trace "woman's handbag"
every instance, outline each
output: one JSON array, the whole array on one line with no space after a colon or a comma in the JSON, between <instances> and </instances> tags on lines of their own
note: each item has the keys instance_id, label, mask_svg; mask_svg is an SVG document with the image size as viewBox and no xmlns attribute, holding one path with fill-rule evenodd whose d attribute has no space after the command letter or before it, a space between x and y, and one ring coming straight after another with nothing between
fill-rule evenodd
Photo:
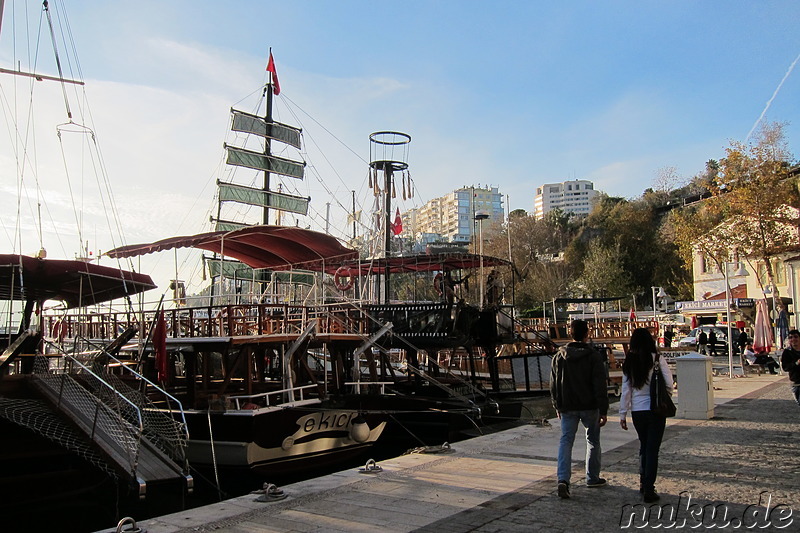
<instances>
[{"instance_id":1,"label":"woman's handbag","mask_svg":"<svg viewBox=\"0 0 800 533\"><path fill-rule=\"evenodd\" d=\"M676 413L676 407L667 389L661 370L659 362L659 355L657 352L654 364L654 368L650 383L651 403L651 412L657 415L667 417L673 417Z\"/></svg>"}]
</instances>

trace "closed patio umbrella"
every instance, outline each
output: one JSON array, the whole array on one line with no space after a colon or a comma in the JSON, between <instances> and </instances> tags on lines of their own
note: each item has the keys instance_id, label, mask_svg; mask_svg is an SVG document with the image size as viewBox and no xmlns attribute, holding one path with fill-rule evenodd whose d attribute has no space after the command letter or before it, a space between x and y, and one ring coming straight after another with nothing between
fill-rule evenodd
<instances>
[{"instance_id":1,"label":"closed patio umbrella","mask_svg":"<svg viewBox=\"0 0 800 533\"><path fill-rule=\"evenodd\" d=\"M766 299L761 299L756 302L756 317L754 327L754 331L753 348L756 353L765 352L769 352L774 344L772 328L770 323Z\"/></svg>"}]
</instances>

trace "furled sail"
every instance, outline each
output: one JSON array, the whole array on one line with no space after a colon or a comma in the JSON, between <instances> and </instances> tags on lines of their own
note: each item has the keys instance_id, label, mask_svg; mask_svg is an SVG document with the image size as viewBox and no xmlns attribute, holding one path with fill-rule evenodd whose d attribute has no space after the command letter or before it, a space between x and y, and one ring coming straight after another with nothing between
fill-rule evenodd
<instances>
[{"instance_id":1,"label":"furled sail","mask_svg":"<svg viewBox=\"0 0 800 533\"><path fill-rule=\"evenodd\" d=\"M291 195L283 193L252 188L240 185L222 182L218 181L219 195L219 201L233 201L255 206L272 208L303 215L307 215L310 198Z\"/></svg>"},{"instance_id":2,"label":"furled sail","mask_svg":"<svg viewBox=\"0 0 800 533\"><path fill-rule=\"evenodd\" d=\"M250 267L238 261L207 257L203 257L208 268L210 275L215 277L220 276L244 280L260 280L261 278L256 274L257 270ZM306 271L297 271L293 270L285 272L277 271L268 273L270 278L276 281L294 283L301 283L309 285L314 283L314 274Z\"/></svg>"},{"instance_id":3,"label":"furled sail","mask_svg":"<svg viewBox=\"0 0 800 533\"><path fill-rule=\"evenodd\" d=\"M263 118L233 109L231 110L233 118L232 130L256 135L267 138L274 139L292 146L298 149L301 149L301 130L291 126L276 122L268 122Z\"/></svg>"},{"instance_id":4,"label":"furled sail","mask_svg":"<svg viewBox=\"0 0 800 533\"><path fill-rule=\"evenodd\" d=\"M232 165L272 172L295 178L302 179L304 175L305 162L301 163L280 157L258 153L224 144L224 146L227 151L227 163Z\"/></svg>"}]
</instances>

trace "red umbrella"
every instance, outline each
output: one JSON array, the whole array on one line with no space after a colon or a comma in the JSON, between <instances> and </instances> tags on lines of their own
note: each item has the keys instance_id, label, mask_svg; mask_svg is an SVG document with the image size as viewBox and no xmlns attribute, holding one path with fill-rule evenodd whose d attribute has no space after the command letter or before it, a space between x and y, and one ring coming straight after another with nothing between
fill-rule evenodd
<instances>
[{"instance_id":1,"label":"red umbrella","mask_svg":"<svg viewBox=\"0 0 800 533\"><path fill-rule=\"evenodd\" d=\"M630 309L629 319L630 321L634 321L636 320L636 316L635 312L633 308Z\"/></svg>"},{"instance_id":2,"label":"red umbrella","mask_svg":"<svg viewBox=\"0 0 800 533\"><path fill-rule=\"evenodd\" d=\"M754 331L753 348L756 353L765 352L769 352L773 345L773 334L767 307L767 301L765 299L756 301L756 317L754 327Z\"/></svg>"},{"instance_id":3,"label":"red umbrella","mask_svg":"<svg viewBox=\"0 0 800 533\"><path fill-rule=\"evenodd\" d=\"M696 315L693 315L691 319L691 329L693 329L697 328L698 324L697 317Z\"/></svg>"}]
</instances>

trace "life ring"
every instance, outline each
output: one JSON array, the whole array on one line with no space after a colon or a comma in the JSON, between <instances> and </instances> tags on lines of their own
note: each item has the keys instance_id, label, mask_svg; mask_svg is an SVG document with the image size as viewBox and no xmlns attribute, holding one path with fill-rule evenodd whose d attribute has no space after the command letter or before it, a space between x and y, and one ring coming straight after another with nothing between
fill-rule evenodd
<instances>
[{"instance_id":1,"label":"life ring","mask_svg":"<svg viewBox=\"0 0 800 533\"><path fill-rule=\"evenodd\" d=\"M343 266L340 266L334 274L334 284L339 291L344 291L348 290L352 288L354 283L354 276L350 274L350 269ZM343 280L344 277L347 280Z\"/></svg>"},{"instance_id":2,"label":"life ring","mask_svg":"<svg viewBox=\"0 0 800 533\"><path fill-rule=\"evenodd\" d=\"M434 276L433 283L434 288L439 296L443 295L443 290L442 285L443 277L441 271Z\"/></svg>"}]
</instances>

